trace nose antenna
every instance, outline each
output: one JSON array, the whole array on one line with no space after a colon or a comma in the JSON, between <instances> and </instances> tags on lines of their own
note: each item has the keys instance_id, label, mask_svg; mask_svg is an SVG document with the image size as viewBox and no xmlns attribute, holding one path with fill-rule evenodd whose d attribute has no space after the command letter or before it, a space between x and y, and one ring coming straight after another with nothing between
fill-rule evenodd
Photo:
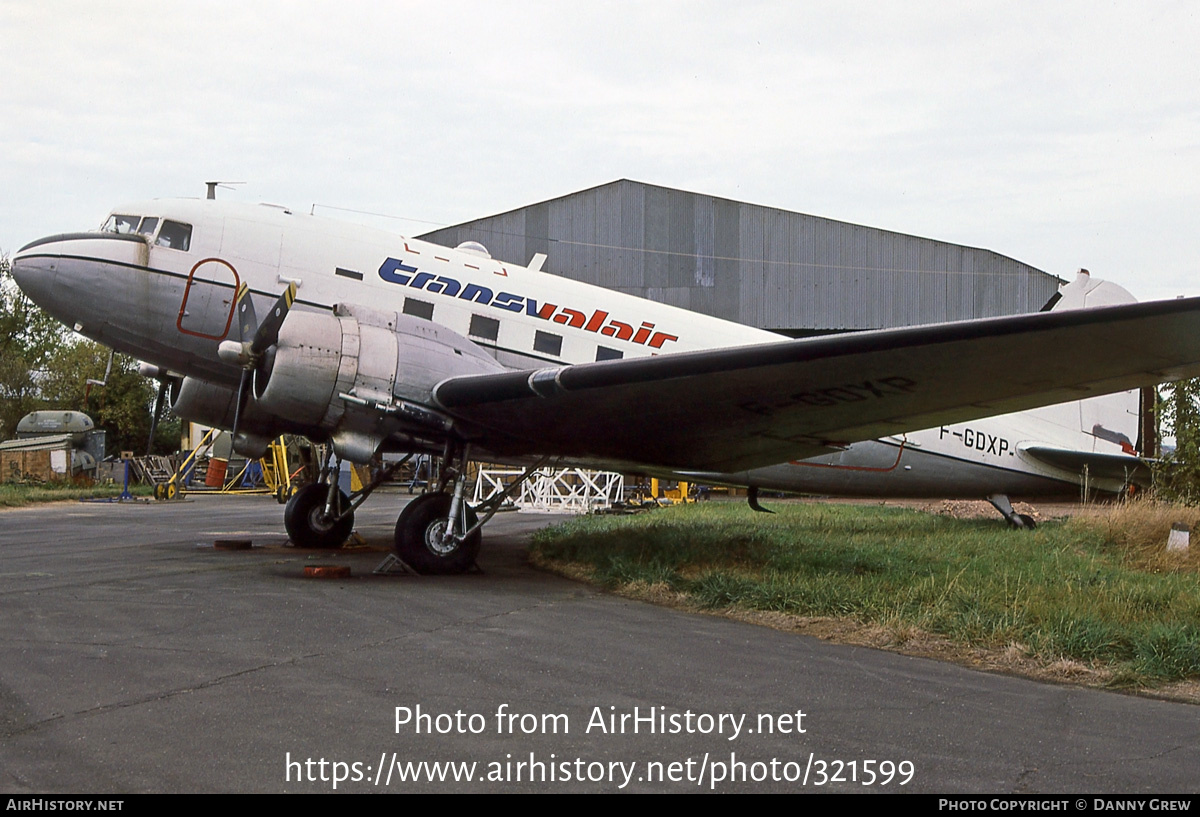
<instances>
[{"instance_id":1,"label":"nose antenna","mask_svg":"<svg viewBox=\"0 0 1200 817\"><path fill-rule=\"evenodd\" d=\"M209 200L216 200L216 190L219 186L225 189L234 189L230 186L247 183L243 181L206 181L207 193L206 198Z\"/></svg>"}]
</instances>

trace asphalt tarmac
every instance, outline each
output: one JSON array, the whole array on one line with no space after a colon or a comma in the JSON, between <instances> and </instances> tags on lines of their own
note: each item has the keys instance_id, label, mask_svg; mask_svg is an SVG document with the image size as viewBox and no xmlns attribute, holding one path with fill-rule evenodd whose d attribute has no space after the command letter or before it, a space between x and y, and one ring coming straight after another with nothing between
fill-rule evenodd
<instances>
[{"instance_id":1,"label":"asphalt tarmac","mask_svg":"<svg viewBox=\"0 0 1200 817\"><path fill-rule=\"evenodd\" d=\"M280 506L262 497L197 497L181 503L67 503L0 512L0 792L21 793L255 792L716 791L728 792L1157 793L1200 791L1200 707L1038 683L862 648L841 646L714 617L684 613L619 598L536 570L524 564L526 536L554 516L502 513L486 529L479 574L451 577L379 576L370 572L385 556L402 495L377 496L360 511L357 529L368 545L320 555L287 547ZM305 579L305 565L348 565L349 579ZM215 551L215 538L252 538L249 551Z\"/></svg>"}]
</instances>

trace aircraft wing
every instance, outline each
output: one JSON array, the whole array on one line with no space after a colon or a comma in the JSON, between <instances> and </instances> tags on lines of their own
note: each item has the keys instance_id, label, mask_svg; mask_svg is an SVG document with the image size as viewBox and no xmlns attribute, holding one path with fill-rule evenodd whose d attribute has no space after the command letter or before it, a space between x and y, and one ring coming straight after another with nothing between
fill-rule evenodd
<instances>
[{"instance_id":1,"label":"aircraft wing","mask_svg":"<svg viewBox=\"0 0 1200 817\"><path fill-rule=\"evenodd\" d=\"M821 454L851 442L1062 402L1200 374L1200 297L940 324L515 372L454 377L438 384L433 396L471 439L496 454L542 454L646 466L735 471Z\"/></svg>"}]
</instances>

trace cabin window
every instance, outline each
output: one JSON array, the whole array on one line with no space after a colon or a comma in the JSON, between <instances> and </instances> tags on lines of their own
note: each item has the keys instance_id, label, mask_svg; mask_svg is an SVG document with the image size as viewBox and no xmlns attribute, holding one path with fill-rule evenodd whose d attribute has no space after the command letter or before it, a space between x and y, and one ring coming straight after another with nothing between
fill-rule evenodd
<instances>
[{"instance_id":1,"label":"cabin window","mask_svg":"<svg viewBox=\"0 0 1200 817\"><path fill-rule=\"evenodd\" d=\"M146 217L142 219L137 231L138 235L148 236L152 236L157 227L159 219L156 217Z\"/></svg>"},{"instance_id":2,"label":"cabin window","mask_svg":"<svg viewBox=\"0 0 1200 817\"><path fill-rule=\"evenodd\" d=\"M134 234L142 217L134 215L111 214L101 229L103 232L107 232L121 234Z\"/></svg>"},{"instance_id":3,"label":"cabin window","mask_svg":"<svg viewBox=\"0 0 1200 817\"><path fill-rule=\"evenodd\" d=\"M595 359L598 361L606 360L621 359L623 358L623 351L602 346L598 346Z\"/></svg>"},{"instance_id":4,"label":"cabin window","mask_svg":"<svg viewBox=\"0 0 1200 817\"><path fill-rule=\"evenodd\" d=\"M469 335L471 336L493 341L498 340L499 321L495 319L486 317L479 315L472 315L469 328Z\"/></svg>"},{"instance_id":5,"label":"cabin window","mask_svg":"<svg viewBox=\"0 0 1200 817\"><path fill-rule=\"evenodd\" d=\"M433 320L434 305L433 303L420 300L413 298L405 298L402 313L428 320Z\"/></svg>"},{"instance_id":6,"label":"cabin window","mask_svg":"<svg viewBox=\"0 0 1200 817\"><path fill-rule=\"evenodd\" d=\"M562 337L558 335L541 331L536 331L534 342L534 350L538 352L559 356L561 355Z\"/></svg>"},{"instance_id":7,"label":"cabin window","mask_svg":"<svg viewBox=\"0 0 1200 817\"><path fill-rule=\"evenodd\" d=\"M160 246L182 251L189 250L192 231L192 225L168 220L164 220L155 243Z\"/></svg>"}]
</instances>

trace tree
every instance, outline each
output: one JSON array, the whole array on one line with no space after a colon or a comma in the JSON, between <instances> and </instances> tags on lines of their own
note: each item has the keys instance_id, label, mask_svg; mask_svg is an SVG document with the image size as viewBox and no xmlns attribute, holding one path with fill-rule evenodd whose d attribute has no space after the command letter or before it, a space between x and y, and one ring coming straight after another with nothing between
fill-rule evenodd
<instances>
[{"instance_id":1,"label":"tree","mask_svg":"<svg viewBox=\"0 0 1200 817\"><path fill-rule=\"evenodd\" d=\"M17 422L27 413L42 406L37 378L68 345L67 333L59 323L37 307L20 291L11 275L11 265L8 257L0 256L0 440L13 437Z\"/></svg>"},{"instance_id":2,"label":"tree","mask_svg":"<svg viewBox=\"0 0 1200 817\"><path fill-rule=\"evenodd\" d=\"M41 379L41 397L47 407L84 410L99 427L108 431L106 444L109 454L129 449L139 456L145 453L155 389L151 382L137 373L137 361L126 355L116 353L105 379L110 350L90 340L80 339L59 353ZM88 386L87 379L106 381L104 386Z\"/></svg>"},{"instance_id":3,"label":"tree","mask_svg":"<svg viewBox=\"0 0 1200 817\"><path fill-rule=\"evenodd\" d=\"M1175 449L1165 454L1155 471L1155 488L1161 497L1193 504L1200 502L1200 377L1163 385L1160 389L1159 411L1160 439L1166 432L1175 435Z\"/></svg>"}]
</instances>

